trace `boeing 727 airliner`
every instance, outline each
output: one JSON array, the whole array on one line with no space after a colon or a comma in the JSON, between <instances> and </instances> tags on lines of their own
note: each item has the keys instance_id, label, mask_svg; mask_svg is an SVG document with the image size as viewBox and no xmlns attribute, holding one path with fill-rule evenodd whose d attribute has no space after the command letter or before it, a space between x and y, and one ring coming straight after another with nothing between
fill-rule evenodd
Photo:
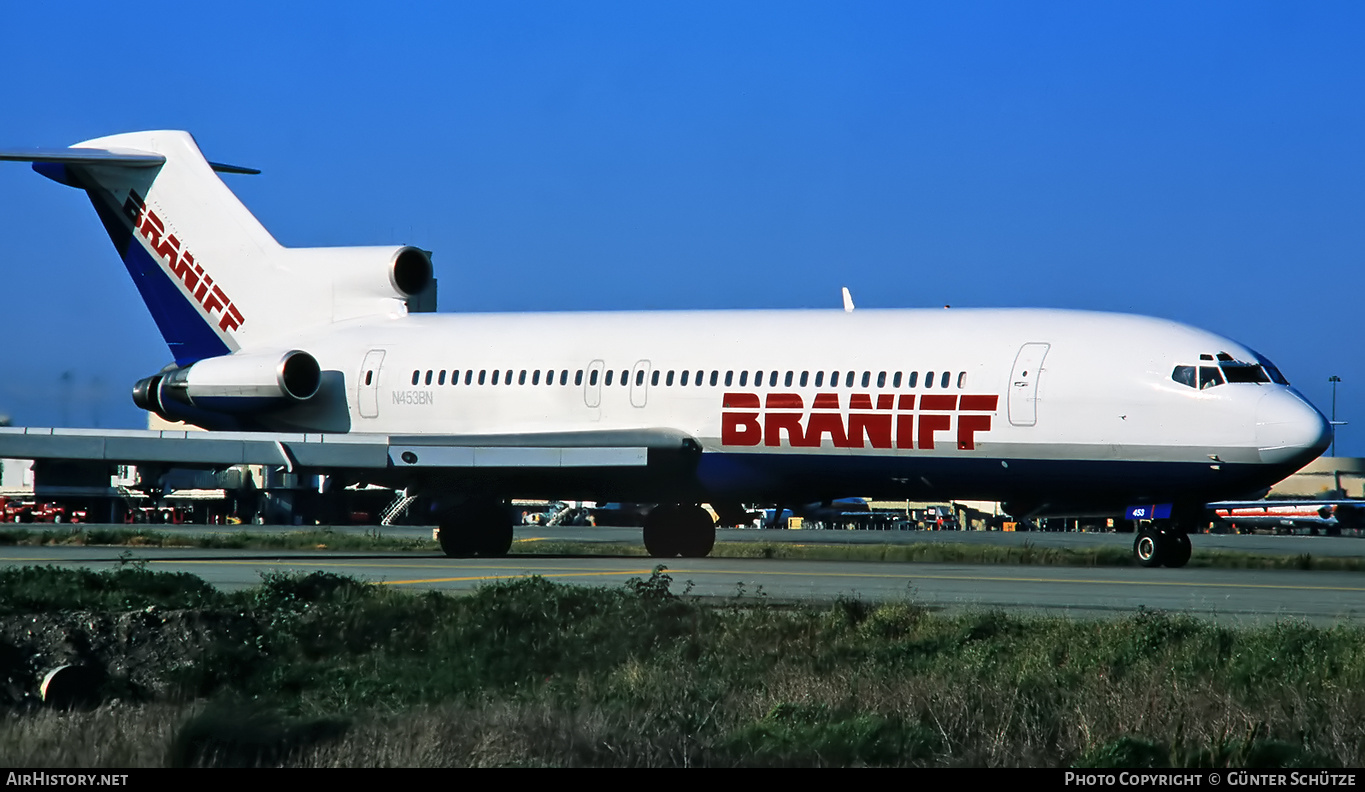
<instances>
[{"instance_id":1,"label":"boeing 727 airliner","mask_svg":"<svg viewBox=\"0 0 1365 792\"><path fill-rule=\"evenodd\" d=\"M706 502L724 517L741 514L743 502L812 503L855 494L883 499L1003 501L1013 515L1100 514L1143 520L1133 551L1142 565L1182 566L1191 555L1187 531L1210 501L1247 496L1285 477L1324 451L1330 426L1267 359L1236 341L1174 322L1130 315L1054 310L881 310L575 313L446 315L424 312L433 275L429 254L412 246L287 249L274 240L214 173L254 171L208 162L187 132L157 131L113 135L62 149L0 152L0 159L26 161L47 178L86 191L171 351L175 363L135 384L134 399L144 409L213 430L208 433L0 429L0 456L211 467L254 462L407 489L434 505L442 548L450 555L504 554L513 536L506 501L514 497L658 503L645 524L645 543L652 556L705 556L715 540Z\"/></svg>"}]
</instances>

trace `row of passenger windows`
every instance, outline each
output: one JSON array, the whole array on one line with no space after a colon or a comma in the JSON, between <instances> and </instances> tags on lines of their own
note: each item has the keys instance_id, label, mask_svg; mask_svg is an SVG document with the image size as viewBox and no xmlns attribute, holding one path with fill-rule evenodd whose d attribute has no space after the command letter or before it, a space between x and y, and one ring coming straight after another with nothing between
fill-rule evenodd
<instances>
[{"instance_id":1,"label":"row of passenger windows","mask_svg":"<svg viewBox=\"0 0 1365 792\"><path fill-rule=\"evenodd\" d=\"M411 385L460 385L510 384L527 385L569 385L570 370L551 369L543 372L539 370L460 370L448 371L413 370ZM750 385L750 372L686 370L680 372L653 370L649 375L650 386L686 386L720 385L746 387ZM920 372L841 372L836 370L828 373L828 387L839 387L842 375L843 387L877 388L914 388L920 385ZM826 372L784 372L759 370L752 373L753 387L763 387L766 375L767 387L777 387L780 381L783 387L826 387ZM622 386L630 384L631 370L621 370L618 379L615 370L573 371L573 385L581 386L586 375L589 386L597 386L601 374L601 383L611 387L614 379ZM966 372L924 372L923 386L927 388L950 388L955 381L958 389L964 388ZM643 386L647 372L642 369L635 371L635 386Z\"/></svg>"}]
</instances>

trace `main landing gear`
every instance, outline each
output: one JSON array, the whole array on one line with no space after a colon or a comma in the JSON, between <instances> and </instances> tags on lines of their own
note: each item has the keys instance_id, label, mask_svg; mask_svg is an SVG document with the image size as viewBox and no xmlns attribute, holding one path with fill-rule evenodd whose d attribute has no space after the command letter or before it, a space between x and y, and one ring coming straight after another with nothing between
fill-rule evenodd
<instances>
[{"instance_id":1,"label":"main landing gear","mask_svg":"<svg viewBox=\"0 0 1365 792\"><path fill-rule=\"evenodd\" d=\"M1166 566L1172 568L1182 567L1188 563L1192 552L1192 545L1188 535L1184 529L1173 522L1160 520L1139 526L1133 549L1134 557L1138 564L1144 567Z\"/></svg>"},{"instance_id":2,"label":"main landing gear","mask_svg":"<svg viewBox=\"0 0 1365 792\"><path fill-rule=\"evenodd\" d=\"M450 557L486 557L506 555L511 545L513 537L513 523L510 508L500 500L472 500L456 508L444 511L440 516L437 537L443 552Z\"/></svg>"},{"instance_id":3,"label":"main landing gear","mask_svg":"<svg viewBox=\"0 0 1365 792\"><path fill-rule=\"evenodd\" d=\"M645 521L643 529L644 542L650 557L669 558L679 556L690 558L706 557L712 550L715 540L715 524L708 512L697 504L660 504L653 509Z\"/></svg>"}]
</instances>

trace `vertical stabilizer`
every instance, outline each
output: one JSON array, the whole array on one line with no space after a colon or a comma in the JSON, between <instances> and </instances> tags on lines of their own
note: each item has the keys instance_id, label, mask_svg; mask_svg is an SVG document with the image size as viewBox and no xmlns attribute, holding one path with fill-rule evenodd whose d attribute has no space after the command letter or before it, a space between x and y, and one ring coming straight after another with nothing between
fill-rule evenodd
<instances>
[{"instance_id":1,"label":"vertical stabilizer","mask_svg":"<svg viewBox=\"0 0 1365 792\"><path fill-rule=\"evenodd\" d=\"M69 149L32 155L35 170L57 181L85 189L178 365L233 352L250 341L257 324L266 331L270 322L257 315L266 307L253 298L280 246L221 181L188 132L158 131L116 135L83 142ZM226 171L251 172L245 169L220 166Z\"/></svg>"},{"instance_id":2,"label":"vertical stabilizer","mask_svg":"<svg viewBox=\"0 0 1365 792\"><path fill-rule=\"evenodd\" d=\"M405 315L411 302L435 294L429 253L409 246L287 249L276 241L218 177L217 172L252 173L256 170L208 162L189 133L181 131L146 131L102 137L64 149L0 150L0 160L29 161L41 175L86 191L176 361L181 366L246 348L283 344L294 331L357 318Z\"/></svg>"}]
</instances>

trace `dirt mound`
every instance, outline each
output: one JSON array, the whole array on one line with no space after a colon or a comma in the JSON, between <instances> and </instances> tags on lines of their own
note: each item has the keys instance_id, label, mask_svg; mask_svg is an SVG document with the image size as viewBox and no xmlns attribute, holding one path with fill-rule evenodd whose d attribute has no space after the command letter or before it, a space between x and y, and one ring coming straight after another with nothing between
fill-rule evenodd
<instances>
[{"instance_id":1,"label":"dirt mound","mask_svg":"<svg viewBox=\"0 0 1365 792\"><path fill-rule=\"evenodd\" d=\"M79 670L70 676L70 684L79 686L69 704L92 703L113 698L142 701L176 696L185 680L199 677L199 663L211 661L213 650L228 646L255 647L259 631L252 616L233 612L205 610L164 610L152 607L123 613L75 612L0 616L0 710L22 708L41 703L40 689L47 675L65 665Z\"/></svg>"}]
</instances>

